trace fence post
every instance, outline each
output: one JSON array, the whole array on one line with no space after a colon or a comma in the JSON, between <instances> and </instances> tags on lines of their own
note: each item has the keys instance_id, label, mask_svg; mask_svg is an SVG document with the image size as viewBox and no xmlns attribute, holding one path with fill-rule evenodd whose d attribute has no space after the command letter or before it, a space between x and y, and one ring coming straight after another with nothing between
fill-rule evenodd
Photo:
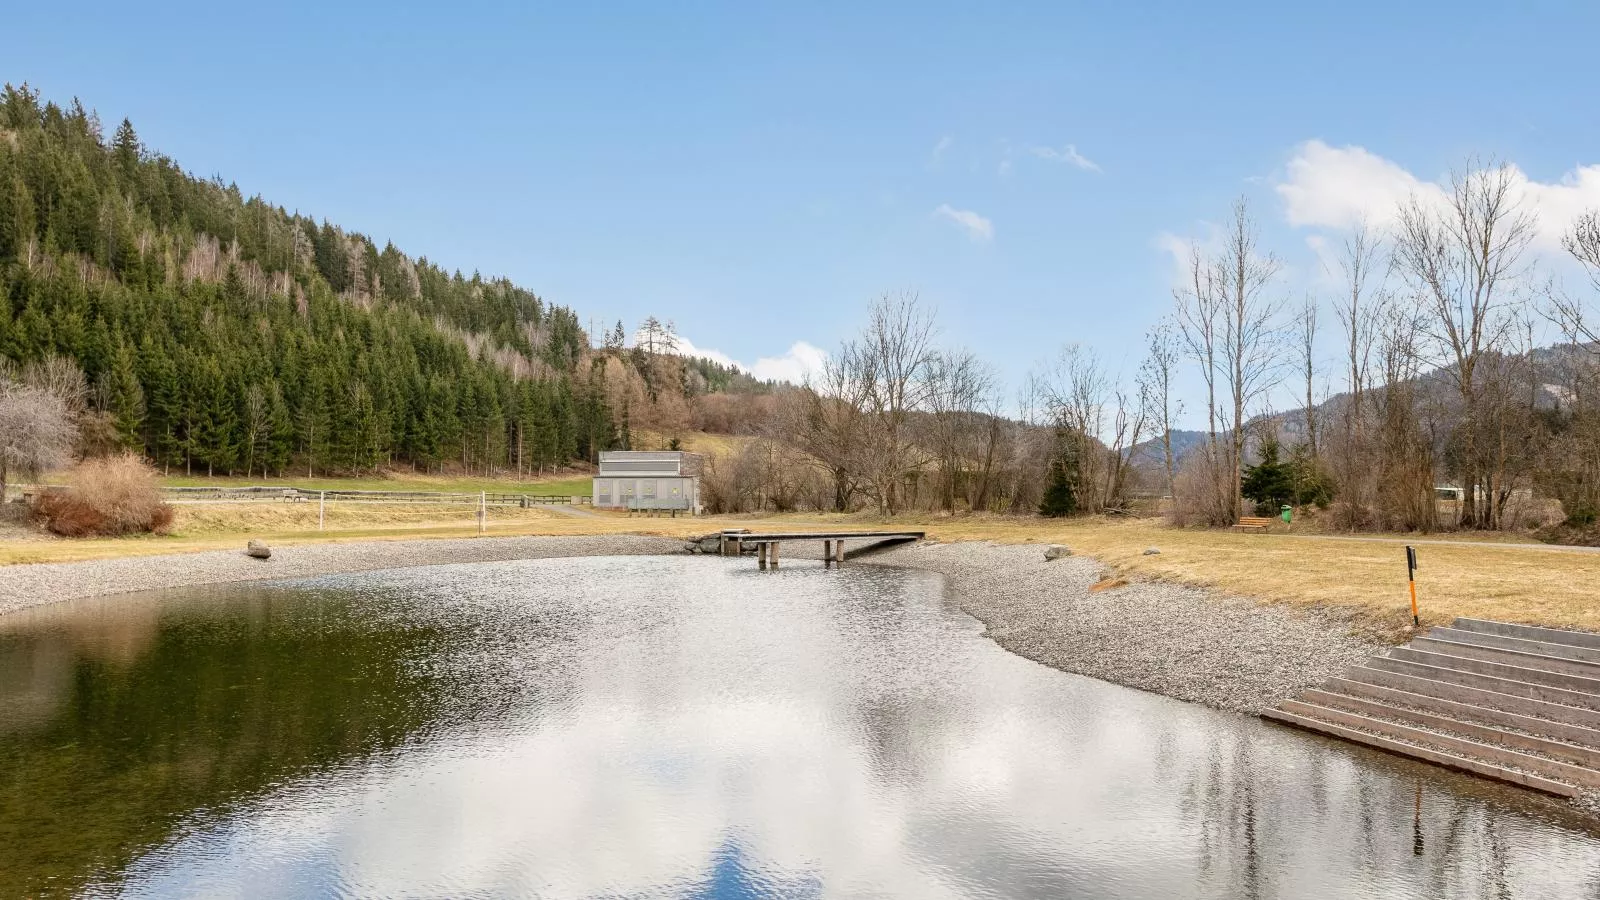
<instances>
[{"instance_id":1,"label":"fence post","mask_svg":"<svg viewBox=\"0 0 1600 900\"><path fill-rule=\"evenodd\" d=\"M1418 567L1416 551L1413 546L1407 545L1405 549L1406 551L1411 608L1413 619L1413 628L1420 627L1420 623L1415 580L1415 572Z\"/></svg>"},{"instance_id":2,"label":"fence post","mask_svg":"<svg viewBox=\"0 0 1600 900\"><path fill-rule=\"evenodd\" d=\"M325 497L326 491L323 490L319 492L319 532L325 530Z\"/></svg>"},{"instance_id":3,"label":"fence post","mask_svg":"<svg viewBox=\"0 0 1600 900\"><path fill-rule=\"evenodd\" d=\"M486 491L480 491L480 505L478 513L480 534L484 534L486 527Z\"/></svg>"}]
</instances>

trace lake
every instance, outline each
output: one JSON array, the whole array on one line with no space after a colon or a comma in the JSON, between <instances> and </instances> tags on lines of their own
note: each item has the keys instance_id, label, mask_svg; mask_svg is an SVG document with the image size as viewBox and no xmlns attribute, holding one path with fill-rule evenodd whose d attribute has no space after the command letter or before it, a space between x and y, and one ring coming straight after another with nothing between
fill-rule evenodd
<instances>
[{"instance_id":1,"label":"lake","mask_svg":"<svg viewBox=\"0 0 1600 900\"><path fill-rule=\"evenodd\" d=\"M776 571L717 557L622 557L452 565L56 604L0 618L0 896L261 897L1329 897L1600 897L1600 834L1552 800L1262 722L1066 674L1011 656L986 639L932 573L866 565L829 569L801 560Z\"/></svg>"}]
</instances>

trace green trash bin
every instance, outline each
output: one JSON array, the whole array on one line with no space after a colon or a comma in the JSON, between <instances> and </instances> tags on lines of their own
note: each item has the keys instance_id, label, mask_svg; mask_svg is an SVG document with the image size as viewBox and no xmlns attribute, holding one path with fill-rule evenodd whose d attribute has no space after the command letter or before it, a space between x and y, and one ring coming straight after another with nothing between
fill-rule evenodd
<instances>
[{"instance_id":1,"label":"green trash bin","mask_svg":"<svg viewBox=\"0 0 1600 900\"><path fill-rule=\"evenodd\" d=\"M1288 505L1282 505L1280 513L1281 519L1287 524L1292 524L1292 507Z\"/></svg>"}]
</instances>

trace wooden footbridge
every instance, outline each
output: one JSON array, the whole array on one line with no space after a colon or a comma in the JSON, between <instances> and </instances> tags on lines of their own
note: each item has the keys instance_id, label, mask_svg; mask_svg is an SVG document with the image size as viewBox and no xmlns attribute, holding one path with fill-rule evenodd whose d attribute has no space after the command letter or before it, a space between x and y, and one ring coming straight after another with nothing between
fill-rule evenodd
<instances>
[{"instance_id":1,"label":"wooden footbridge","mask_svg":"<svg viewBox=\"0 0 1600 900\"><path fill-rule=\"evenodd\" d=\"M820 540L823 545L823 558L825 565L842 563L846 559L845 540L872 540L870 545L852 550L852 554L918 541L925 537L925 531L857 531L757 533L740 530L728 530L719 533L719 552L723 555L738 556L745 552L745 546L755 546L760 567L778 566L781 542L813 541Z\"/></svg>"}]
</instances>

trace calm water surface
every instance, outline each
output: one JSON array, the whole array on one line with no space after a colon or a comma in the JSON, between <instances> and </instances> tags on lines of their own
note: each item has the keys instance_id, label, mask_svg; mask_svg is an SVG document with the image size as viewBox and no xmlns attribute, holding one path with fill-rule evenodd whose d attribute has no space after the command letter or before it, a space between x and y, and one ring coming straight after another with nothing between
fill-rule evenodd
<instances>
[{"instance_id":1,"label":"calm water surface","mask_svg":"<svg viewBox=\"0 0 1600 900\"><path fill-rule=\"evenodd\" d=\"M1600 897L1600 839L1550 801L1263 723L1052 671L998 650L925 573L859 566L830 571L801 561L775 573L719 558L615 558L448 566L52 606L0 619L0 896L389 897Z\"/></svg>"}]
</instances>

